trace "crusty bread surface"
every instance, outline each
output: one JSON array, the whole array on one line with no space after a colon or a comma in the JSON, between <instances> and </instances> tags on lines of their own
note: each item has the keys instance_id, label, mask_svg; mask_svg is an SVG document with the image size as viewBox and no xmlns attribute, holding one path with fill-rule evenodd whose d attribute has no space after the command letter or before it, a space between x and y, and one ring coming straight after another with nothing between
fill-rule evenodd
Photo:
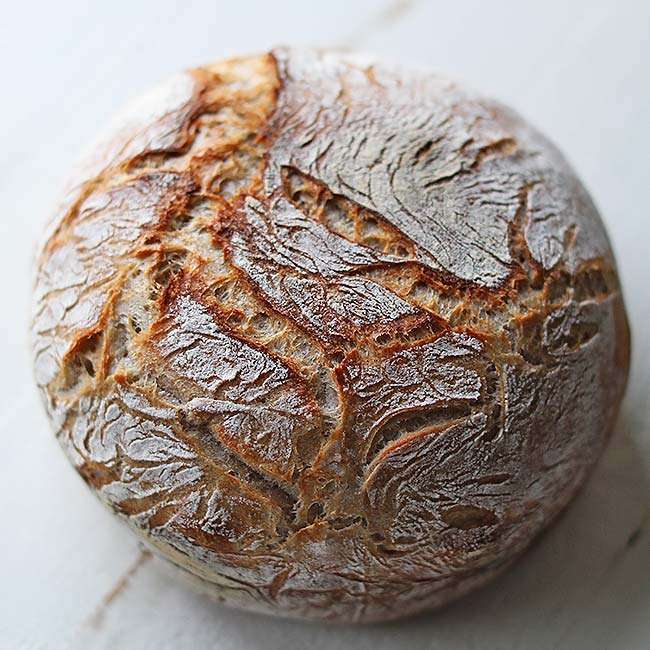
<instances>
[{"instance_id":1,"label":"crusty bread surface","mask_svg":"<svg viewBox=\"0 0 650 650\"><path fill-rule=\"evenodd\" d=\"M90 488L156 551L223 602L280 615L342 621L388 620L444 604L493 577L507 566L574 496L599 456L614 423L628 373L629 335L615 264L601 220L590 198L560 153L512 111L442 78L321 51L278 49L267 54L224 61L175 76L121 113L76 171L47 233L37 264L32 334L36 379L59 442Z\"/></svg>"}]
</instances>

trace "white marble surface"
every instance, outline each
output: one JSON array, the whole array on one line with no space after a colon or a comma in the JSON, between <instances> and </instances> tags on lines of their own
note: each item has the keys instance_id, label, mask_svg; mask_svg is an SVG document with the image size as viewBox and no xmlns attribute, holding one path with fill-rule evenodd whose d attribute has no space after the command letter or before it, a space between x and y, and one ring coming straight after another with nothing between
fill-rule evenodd
<instances>
[{"instance_id":1,"label":"white marble surface","mask_svg":"<svg viewBox=\"0 0 650 650\"><path fill-rule=\"evenodd\" d=\"M0 105L0 272L2 295L0 326L0 431L3 453L0 469L0 630L0 648L10 650L50 648L223 649L365 648L460 649L646 649L650 647L650 341L648 189L650 182L650 7L647 2L506 2L474 0L435 2L329 0L325 2L217 0L103 2L67 1L32 3L24 0L4 6L0 28L0 78L4 88ZM443 72L515 106L561 145L588 185L606 220L619 260L634 335L634 362L627 398L613 441L585 490L561 520L509 573L485 589L440 612L403 623L371 627L333 627L272 620L225 610L190 592L141 553L130 533L104 511L69 467L47 427L32 385L26 339L31 259L36 241L71 163L111 113L133 95L176 70L236 52L256 51L278 43L314 44L357 48Z\"/></svg>"}]
</instances>

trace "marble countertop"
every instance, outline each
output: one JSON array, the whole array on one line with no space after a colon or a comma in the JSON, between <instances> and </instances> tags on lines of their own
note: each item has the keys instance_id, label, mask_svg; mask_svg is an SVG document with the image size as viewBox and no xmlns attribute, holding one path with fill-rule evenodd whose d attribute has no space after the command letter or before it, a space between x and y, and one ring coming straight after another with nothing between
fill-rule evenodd
<instances>
[{"instance_id":1,"label":"marble countertop","mask_svg":"<svg viewBox=\"0 0 650 650\"><path fill-rule=\"evenodd\" d=\"M0 510L5 524L0 539L0 649L25 650L46 648L227 649L462 649L648 649L650 645L650 336L649 241L648 211L650 132L650 6L647 2L593 1L528 3L469 0L461 3L375 0L313 2L173 0L96 3L62 0L52 3L15 2L4 12L0 32L0 72L5 90L0 105L0 168L2 315L0 319L0 430L4 447L0 483ZM33 251L71 164L111 114L129 98L177 70L231 54L261 50L282 43L355 48L443 73L514 106L563 148L600 207L618 257L633 333L633 367L627 396L612 442L583 492L561 518L508 573L484 589L443 610L401 623L364 627L338 627L269 619L220 608L167 574L97 502L69 466L49 430L32 382L26 332Z\"/></svg>"}]
</instances>

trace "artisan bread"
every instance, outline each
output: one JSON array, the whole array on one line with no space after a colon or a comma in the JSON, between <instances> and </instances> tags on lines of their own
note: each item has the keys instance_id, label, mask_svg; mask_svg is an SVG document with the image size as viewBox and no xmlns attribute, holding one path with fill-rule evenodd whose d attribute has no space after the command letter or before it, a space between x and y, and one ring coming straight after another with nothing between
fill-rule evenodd
<instances>
[{"instance_id":1,"label":"artisan bread","mask_svg":"<svg viewBox=\"0 0 650 650\"><path fill-rule=\"evenodd\" d=\"M446 603L500 573L571 500L603 449L617 414L628 372L628 327L612 252L596 208L560 152L515 113L441 78L319 51L279 49L266 54L220 62L176 76L123 112L75 171L37 261L33 338L36 377L51 423L66 454L90 488L158 554L225 603L281 615L343 621L388 620Z\"/></svg>"}]
</instances>

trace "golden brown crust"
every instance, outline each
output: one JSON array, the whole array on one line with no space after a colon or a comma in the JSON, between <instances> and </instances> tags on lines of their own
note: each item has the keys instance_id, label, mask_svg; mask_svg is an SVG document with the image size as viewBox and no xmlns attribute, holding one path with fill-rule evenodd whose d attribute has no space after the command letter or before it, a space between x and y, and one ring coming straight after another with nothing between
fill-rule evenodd
<instances>
[{"instance_id":1,"label":"golden brown crust","mask_svg":"<svg viewBox=\"0 0 650 650\"><path fill-rule=\"evenodd\" d=\"M624 390L629 360L629 335L613 257L595 207L560 154L510 110L472 95L443 79L354 62L324 52L279 50L269 54L222 62L181 75L128 112L75 174L38 262L33 328L36 378L60 442L86 482L156 550L225 602L284 615L360 621L392 619L447 602L501 572L572 498L604 446Z\"/></svg>"}]
</instances>

